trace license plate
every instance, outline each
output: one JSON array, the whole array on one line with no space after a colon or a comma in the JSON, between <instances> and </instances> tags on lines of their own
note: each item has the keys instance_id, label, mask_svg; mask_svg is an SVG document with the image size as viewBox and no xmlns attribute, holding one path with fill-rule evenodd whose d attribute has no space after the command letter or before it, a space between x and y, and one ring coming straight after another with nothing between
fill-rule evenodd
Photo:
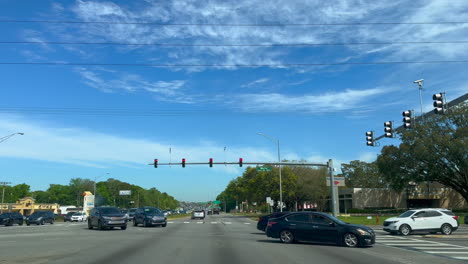
<instances>
[{"instance_id":1,"label":"license plate","mask_svg":"<svg viewBox=\"0 0 468 264\"><path fill-rule=\"evenodd\" d=\"M124 221L109 221L109 224L120 224L124 223Z\"/></svg>"}]
</instances>

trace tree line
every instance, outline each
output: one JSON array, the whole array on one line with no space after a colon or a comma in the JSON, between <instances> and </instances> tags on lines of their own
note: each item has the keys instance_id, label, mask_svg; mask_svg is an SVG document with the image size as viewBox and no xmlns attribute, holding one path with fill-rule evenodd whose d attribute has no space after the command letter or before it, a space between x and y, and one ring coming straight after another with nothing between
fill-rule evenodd
<instances>
[{"instance_id":1,"label":"tree line","mask_svg":"<svg viewBox=\"0 0 468 264\"><path fill-rule=\"evenodd\" d=\"M346 188L388 188L401 193L411 184L417 184L438 183L457 192L468 202L468 103L465 102L455 107L451 107L447 113L425 116L423 121L421 117L411 129L396 131L396 139L400 144L384 146L375 161L367 162L356 160L341 165L341 174L337 175L345 177L346 183ZM278 169L274 168L269 172L260 172L248 166L242 176L231 181L226 188L217 198L225 203L227 210L235 209L237 204L243 201L248 201L251 206L256 203L259 210L266 211L266 197L272 197L274 201L279 201L279 180ZM304 202L316 203L319 210L323 209L329 196L329 189L326 185L325 181L327 174L326 169L318 169L303 167L282 167L283 199L288 210L295 210L297 204Z\"/></svg>"},{"instance_id":2,"label":"tree line","mask_svg":"<svg viewBox=\"0 0 468 264\"><path fill-rule=\"evenodd\" d=\"M96 192L95 201L97 206L117 206L121 208L127 208L145 206L152 206L164 209L174 209L178 207L179 203L175 198L164 192L161 192L155 188L145 189L139 186L120 181L116 179L110 178L105 181L96 182ZM86 191L94 192L94 181L89 179L75 178L70 180L69 185L51 184L47 190L43 191L31 191L29 185L25 184L20 184L13 186L5 186L5 203L14 203L18 200L24 197L33 197L37 203L57 203L61 205L73 205L79 207L83 207L83 198L82 194ZM132 195L126 196L119 195L120 190L130 190Z\"/></svg>"}]
</instances>

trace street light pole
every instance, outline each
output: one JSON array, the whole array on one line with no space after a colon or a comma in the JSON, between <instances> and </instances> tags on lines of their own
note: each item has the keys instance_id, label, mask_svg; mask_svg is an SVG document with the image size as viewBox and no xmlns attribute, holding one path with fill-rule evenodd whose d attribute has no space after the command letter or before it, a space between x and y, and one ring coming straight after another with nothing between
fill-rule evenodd
<instances>
[{"instance_id":1,"label":"street light pole","mask_svg":"<svg viewBox=\"0 0 468 264\"><path fill-rule=\"evenodd\" d=\"M15 133L2 137L0 137L0 143L1 143L16 135L24 135L24 133L18 132L16 133Z\"/></svg>"},{"instance_id":2,"label":"street light pole","mask_svg":"<svg viewBox=\"0 0 468 264\"><path fill-rule=\"evenodd\" d=\"M423 121L424 119L423 106L422 99L422 95L423 83L424 79L420 79L420 80L415 81L412 83L416 83L418 84L419 92L420 105L421 111L421 117Z\"/></svg>"},{"instance_id":3,"label":"street light pole","mask_svg":"<svg viewBox=\"0 0 468 264\"><path fill-rule=\"evenodd\" d=\"M283 212L282 186L282 178L281 167L280 148L280 143L279 139L269 136L263 133L257 133L277 143L278 158L279 174L279 179L280 197L280 212Z\"/></svg>"},{"instance_id":4,"label":"street light pole","mask_svg":"<svg viewBox=\"0 0 468 264\"><path fill-rule=\"evenodd\" d=\"M10 182L0 182L0 186L1 185L3 186L2 195L2 202L1 211L0 213L3 213L4 196L5 192L5 187L10 184L12 183Z\"/></svg>"}]
</instances>

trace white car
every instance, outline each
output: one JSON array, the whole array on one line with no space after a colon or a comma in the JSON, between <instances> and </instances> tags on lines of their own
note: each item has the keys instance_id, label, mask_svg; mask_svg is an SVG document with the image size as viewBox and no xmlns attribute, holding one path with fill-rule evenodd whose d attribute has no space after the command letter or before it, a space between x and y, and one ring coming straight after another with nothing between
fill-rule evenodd
<instances>
[{"instance_id":1,"label":"white car","mask_svg":"<svg viewBox=\"0 0 468 264\"><path fill-rule=\"evenodd\" d=\"M405 237L413 232L424 232L435 233L440 232L445 235L450 235L453 231L457 230L459 225L458 216L455 216L453 212L447 209L437 209L429 208L427 209L419 209L409 210L397 217L390 218L385 220L383 226L383 230L395 234L399 233Z\"/></svg>"},{"instance_id":2,"label":"white car","mask_svg":"<svg viewBox=\"0 0 468 264\"><path fill-rule=\"evenodd\" d=\"M83 222L87 220L87 215L85 213L81 212L76 212L78 213L73 214L71 218L71 221L74 222L79 222L77 221Z\"/></svg>"}]
</instances>

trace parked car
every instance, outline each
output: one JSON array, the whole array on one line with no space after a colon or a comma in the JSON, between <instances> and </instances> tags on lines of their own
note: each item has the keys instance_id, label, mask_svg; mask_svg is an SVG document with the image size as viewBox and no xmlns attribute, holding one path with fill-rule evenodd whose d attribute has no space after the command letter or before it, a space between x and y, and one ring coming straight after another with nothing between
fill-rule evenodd
<instances>
[{"instance_id":1,"label":"parked car","mask_svg":"<svg viewBox=\"0 0 468 264\"><path fill-rule=\"evenodd\" d=\"M8 212L0 215L0 225L11 226L14 224L23 225L23 219L24 221L23 215L17 212Z\"/></svg>"},{"instance_id":2,"label":"parked car","mask_svg":"<svg viewBox=\"0 0 468 264\"><path fill-rule=\"evenodd\" d=\"M36 211L31 215L26 218L26 223L29 227L30 224L44 225L46 223L54 224L55 219L54 216L53 212L47 211Z\"/></svg>"},{"instance_id":3,"label":"parked car","mask_svg":"<svg viewBox=\"0 0 468 264\"><path fill-rule=\"evenodd\" d=\"M468 225L468 215L464 217L464 221L465 225Z\"/></svg>"},{"instance_id":4,"label":"parked car","mask_svg":"<svg viewBox=\"0 0 468 264\"><path fill-rule=\"evenodd\" d=\"M141 207L143 208L138 208L135 213L133 225L137 227L140 223L141 224L146 227L157 225L164 227L168 226L167 225L167 219L163 212L157 208L151 207Z\"/></svg>"},{"instance_id":5,"label":"parked car","mask_svg":"<svg viewBox=\"0 0 468 264\"><path fill-rule=\"evenodd\" d=\"M79 222L77 221L83 222L87 220L87 216L86 213L82 212L77 212L72 215L71 220L73 222Z\"/></svg>"},{"instance_id":6,"label":"parked car","mask_svg":"<svg viewBox=\"0 0 468 264\"><path fill-rule=\"evenodd\" d=\"M445 209L433 209L430 208L426 209L419 209L409 210L397 217L390 218L385 220L383 226L383 230L390 233L399 234L406 236L416 232L424 232L435 233L440 232L445 235L450 235L453 231L457 230L459 225L458 218L452 211Z\"/></svg>"},{"instance_id":7,"label":"parked car","mask_svg":"<svg viewBox=\"0 0 468 264\"><path fill-rule=\"evenodd\" d=\"M257 229L261 231L265 231L267 226L268 219L271 218L275 218L280 217L284 215L291 213L289 212L274 212L274 213L267 215L259 217L257 224Z\"/></svg>"},{"instance_id":8,"label":"parked car","mask_svg":"<svg viewBox=\"0 0 468 264\"><path fill-rule=\"evenodd\" d=\"M204 219L205 217L205 212L202 210L196 210L192 212L191 220L192 219Z\"/></svg>"},{"instance_id":9,"label":"parked car","mask_svg":"<svg viewBox=\"0 0 468 264\"><path fill-rule=\"evenodd\" d=\"M127 220L124 214L122 214L118 208L114 207L96 207L91 210L90 215L88 218L88 229L92 229L96 227L101 230L108 228L120 227L124 231L127 227Z\"/></svg>"},{"instance_id":10,"label":"parked car","mask_svg":"<svg viewBox=\"0 0 468 264\"><path fill-rule=\"evenodd\" d=\"M68 212L64 217L64 222L68 222L66 221L71 222L72 220L72 216L77 212Z\"/></svg>"},{"instance_id":11,"label":"parked car","mask_svg":"<svg viewBox=\"0 0 468 264\"><path fill-rule=\"evenodd\" d=\"M349 247L369 246L375 243L375 232L370 228L365 226L346 223L328 214L316 212L296 212L281 216L277 218L269 218L266 230L267 237L279 238L282 243L293 243L297 241L307 241L325 243L332 243Z\"/></svg>"}]
</instances>

